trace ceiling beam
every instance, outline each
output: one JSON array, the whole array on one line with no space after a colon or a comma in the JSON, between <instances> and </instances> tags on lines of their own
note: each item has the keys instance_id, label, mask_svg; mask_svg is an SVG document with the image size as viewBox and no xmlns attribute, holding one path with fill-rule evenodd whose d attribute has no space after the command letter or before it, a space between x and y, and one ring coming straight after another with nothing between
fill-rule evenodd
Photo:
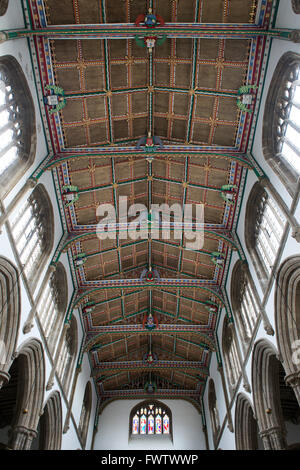
<instances>
[{"instance_id":1,"label":"ceiling beam","mask_svg":"<svg viewBox=\"0 0 300 470\"><path fill-rule=\"evenodd\" d=\"M269 37L286 39L290 39L293 30L289 29L282 29L266 30L259 26L251 24L220 24L216 27L215 25L210 27L206 24L200 23L168 23L150 31L146 28L141 27L137 27L133 24L124 24L120 25L116 24L105 24L85 25L76 25L72 24L60 26L51 26L46 28L8 30L2 32L2 41L21 38L36 37L34 36L57 40L64 39L100 39L104 40L111 39L134 39L136 35L139 37L154 36L166 36L169 38L184 38L237 39L254 39L260 37Z\"/></svg>"},{"instance_id":2,"label":"ceiling beam","mask_svg":"<svg viewBox=\"0 0 300 470\"><path fill-rule=\"evenodd\" d=\"M198 361L169 361L159 360L149 364L144 361L122 361L100 362L92 369L92 373L93 377L97 378L102 375L103 371L108 370L120 370L124 371L133 370L146 371L150 372L156 370L164 369L165 370L174 369L195 370L200 375L206 377L209 373L208 367L204 366L202 362Z\"/></svg>"},{"instance_id":3,"label":"ceiling beam","mask_svg":"<svg viewBox=\"0 0 300 470\"><path fill-rule=\"evenodd\" d=\"M225 159L231 161L237 161L240 165L249 169L253 169L253 164L245 153L238 152L233 147L231 151L226 147L218 147L218 149L210 149L206 146L186 145L165 145L163 149L150 153L145 149L141 149L139 150L134 147L124 147L113 145L115 146L109 146L97 147L96 150L92 148L88 150L84 149L74 149L62 152L53 156L47 163L43 169L45 171L53 168L73 159L77 159L80 157L97 158L98 160L102 158L105 159L108 157L121 157L125 158L132 157L138 158L139 157L145 158L150 155L154 158L159 157L171 157L178 156L184 158L192 156L201 159L207 158L208 157Z\"/></svg>"}]
</instances>

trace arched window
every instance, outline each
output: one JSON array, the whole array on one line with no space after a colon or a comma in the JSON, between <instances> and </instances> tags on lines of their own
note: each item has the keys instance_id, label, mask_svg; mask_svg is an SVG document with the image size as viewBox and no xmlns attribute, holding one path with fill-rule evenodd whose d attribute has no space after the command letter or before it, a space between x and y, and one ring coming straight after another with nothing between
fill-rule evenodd
<instances>
[{"instance_id":1,"label":"arched window","mask_svg":"<svg viewBox=\"0 0 300 470\"><path fill-rule=\"evenodd\" d=\"M33 162L35 156L36 144L35 115L34 106L26 79L18 62L11 56L4 56L0 58L0 170L1 184L0 193L2 197L8 193ZM0 14L4 5L0 4Z\"/></svg>"},{"instance_id":2,"label":"arched window","mask_svg":"<svg viewBox=\"0 0 300 470\"><path fill-rule=\"evenodd\" d=\"M78 430L80 435L83 447L85 448L88 431L90 417L92 404L92 393L91 384L92 383L88 382L85 389L84 397L83 402Z\"/></svg>"},{"instance_id":3,"label":"arched window","mask_svg":"<svg viewBox=\"0 0 300 470\"><path fill-rule=\"evenodd\" d=\"M295 13L300 14L300 0L292 0L292 7Z\"/></svg>"},{"instance_id":4,"label":"arched window","mask_svg":"<svg viewBox=\"0 0 300 470\"><path fill-rule=\"evenodd\" d=\"M67 330L65 339L60 355L58 362L57 371L60 381L64 390L66 394L68 393L71 377L75 362L77 350L77 324L76 319L72 316L69 329Z\"/></svg>"},{"instance_id":5,"label":"arched window","mask_svg":"<svg viewBox=\"0 0 300 470\"><path fill-rule=\"evenodd\" d=\"M151 401L147 400L134 407L130 414L130 433L132 436L139 435L165 435L172 436L172 419L171 410L164 404L158 401Z\"/></svg>"},{"instance_id":6,"label":"arched window","mask_svg":"<svg viewBox=\"0 0 300 470\"><path fill-rule=\"evenodd\" d=\"M54 220L52 206L46 191L40 183L33 191L19 212L13 215L11 224L12 232L15 241L16 247L28 281L33 285L39 274L47 257L52 249L54 236L53 234Z\"/></svg>"},{"instance_id":7,"label":"arched window","mask_svg":"<svg viewBox=\"0 0 300 470\"><path fill-rule=\"evenodd\" d=\"M209 408L212 427L212 429L214 445L216 445L217 439L218 434L220 430L220 422L218 409L217 405L217 401L214 383L212 379L211 378L209 382L208 397L208 404Z\"/></svg>"},{"instance_id":8,"label":"arched window","mask_svg":"<svg viewBox=\"0 0 300 470\"><path fill-rule=\"evenodd\" d=\"M270 276L275 259L279 249L285 226L285 218L274 200L261 185L258 181L252 189L247 204L245 222L245 238L247 247L263 289L264 289Z\"/></svg>"},{"instance_id":9,"label":"arched window","mask_svg":"<svg viewBox=\"0 0 300 470\"><path fill-rule=\"evenodd\" d=\"M274 73L269 90L266 102L265 108L263 130L263 148L265 157L272 168L278 175L286 186L288 191L293 195L295 193L297 181L300 174L300 127L299 123L300 115L300 55L292 52L288 52L280 59Z\"/></svg>"},{"instance_id":10,"label":"arched window","mask_svg":"<svg viewBox=\"0 0 300 470\"><path fill-rule=\"evenodd\" d=\"M64 315L67 305L67 300L68 296L67 291L67 280L65 270L62 264L58 263L55 272L53 272L38 302L37 307L38 316L42 326L44 334L51 352L53 354L58 337L64 319Z\"/></svg>"},{"instance_id":11,"label":"arched window","mask_svg":"<svg viewBox=\"0 0 300 470\"><path fill-rule=\"evenodd\" d=\"M254 328L256 324L259 312L258 296L247 265L243 261L238 261L235 265L233 269L231 281L231 300L234 314L241 338L244 343L248 343L251 339Z\"/></svg>"},{"instance_id":12,"label":"arched window","mask_svg":"<svg viewBox=\"0 0 300 470\"><path fill-rule=\"evenodd\" d=\"M8 6L8 4L9 0L0 0L0 16L2 16L6 13Z\"/></svg>"},{"instance_id":13,"label":"arched window","mask_svg":"<svg viewBox=\"0 0 300 470\"><path fill-rule=\"evenodd\" d=\"M227 317L225 317L223 326L222 345L224 359L227 376L229 383L231 391L232 391L237 383L241 371L241 367L236 336L233 323L230 323Z\"/></svg>"}]
</instances>

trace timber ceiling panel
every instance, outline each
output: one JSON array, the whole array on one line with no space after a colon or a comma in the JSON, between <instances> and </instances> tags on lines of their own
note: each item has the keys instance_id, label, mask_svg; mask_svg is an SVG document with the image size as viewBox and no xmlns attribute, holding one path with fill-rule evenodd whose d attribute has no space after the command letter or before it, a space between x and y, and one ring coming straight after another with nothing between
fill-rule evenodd
<instances>
[{"instance_id":1,"label":"timber ceiling panel","mask_svg":"<svg viewBox=\"0 0 300 470\"><path fill-rule=\"evenodd\" d=\"M144 394L144 386L151 380L168 395L172 391L193 391L200 396L208 373L215 328L220 311L207 308L210 301L219 305L226 270L212 262L212 252L221 252L226 258L235 242L232 231L239 205L226 203L221 195L221 187L229 183L235 184L240 196L243 189L243 168L234 157L236 152L243 152L241 137L246 143L250 132L249 119L237 107L238 89L253 77L251 83L258 83L264 44L241 36L235 39L225 38L193 37L192 31L202 23L222 27L226 24L234 30L254 23L257 1L251 0L155 0L153 10L176 30L178 23L191 23L191 33L175 38L168 37L149 54L140 37L127 39L104 37L43 40L40 53L42 83L47 82L43 69L65 93L66 105L60 112L48 117L52 140L59 149L60 158L70 155L57 169L58 197L61 201L64 185L76 186L79 197L75 203L61 209L70 237L75 238L68 245L72 269L82 303L81 308L94 375L100 394L119 390L125 396L127 390ZM160 232L159 237L134 240L130 238L100 239L95 231L101 217L97 212L98 204L111 204L119 215L119 196L127 196L129 205L138 203L150 208L150 204L204 204L205 230L203 246L196 250L189 247L187 238L176 239L173 229L166 239ZM138 16L146 13L150 3L143 0L88 0L69 0L43 0L48 27L56 26L96 28L114 28L120 32L132 26ZM150 129L168 149L167 154L146 152L144 145L138 153L135 148L139 139L146 136ZM141 275L150 265L156 272L155 287L140 281ZM151 312L159 327L148 331L143 323ZM158 357L151 367L144 358L150 350ZM181 281L199 281L201 287L182 287ZM78 268L75 261L78 255L85 255L85 263ZM86 301L94 305L91 312L85 312ZM196 155L189 153L196 146L202 150ZM136 368L130 368L131 361L140 361ZM105 149L113 154L109 157L102 155ZM37 18L33 15L32 21L38 29ZM149 32L159 34L159 26ZM147 30L140 25L141 36ZM116 153L121 149L124 155L118 157ZM100 364L113 362L106 368ZM112 281L121 281L117 288Z\"/></svg>"}]
</instances>

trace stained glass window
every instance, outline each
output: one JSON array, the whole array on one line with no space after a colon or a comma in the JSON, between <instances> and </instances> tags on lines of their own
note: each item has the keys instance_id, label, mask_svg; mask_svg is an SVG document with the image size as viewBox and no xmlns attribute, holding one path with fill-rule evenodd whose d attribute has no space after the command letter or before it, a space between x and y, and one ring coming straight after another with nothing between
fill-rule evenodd
<instances>
[{"instance_id":1,"label":"stained glass window","mask_svg":"<svg viewBox=\"0 0 300 470\"><path fill-rule=\"evenodd\" d=\"M131 431L132 435L160 435L164 434L169 435L171 434L170 427L171 426L170 421L171 412L165 407L161 404L156 402L150 402L145 405L137 405L131 413Z\"/></svg>"}]
</instances>

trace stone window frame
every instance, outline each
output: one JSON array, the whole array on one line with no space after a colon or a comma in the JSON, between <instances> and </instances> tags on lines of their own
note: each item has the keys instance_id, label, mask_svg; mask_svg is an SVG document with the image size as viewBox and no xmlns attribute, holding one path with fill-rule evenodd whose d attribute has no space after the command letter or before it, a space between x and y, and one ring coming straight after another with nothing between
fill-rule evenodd
<instances>
[{"instance_id":1,"label":"stone window frame","mask_svg":"<svg viewBox=\"0 0 300 470\"><path fill-rule=\"evenodd\" d=\"M217 404L217 400L214 382L213 379L209 379L208 390L208 405L209 409L212 428L212 433L214 445L216 446L218 436L220 429L220 421L218 408Z\"/></svg>"},{"instance_id":2,"label":"stone window frame","mask_svg":"<svg viewBox=\"0 0 300 470\"><path fill-rule=\"evenodd\" d=\"M77 351L78 349L78 328L76 319L73 315L70 321L70 325L67 330L64 342L58 360L57 374L59 378L62 388L67 397L69 391L71 379L74 369Z\"/></svg>"},{"instance_id":3,"label":"stone window frame","mask_svg":"<svg viewBox=\"0 0 300 470\"><path fill-rule=\"evenodd\" d=\"M133 407L130 413L129 420L129 438L133 438L138 437L145 438L149 437L152 438L153 436L168 437L173 441L173 426L172 413L170 408L162 402L155 399L148 399L138 403L138 404ZM132 426L133 418L137 411L138 411L142 408L146 408L150 405L154 405L154 407L161 408L163 413L164 410L168 416L169 420L169 434L147 434L149 433L143 434L132 434ZM147 423L146 426L147 428Z\"/></svg>"},{"instance_id":4,"label":"stone window frame","mask_svg":"<svg viewBox=\"0 0 300 470\"><path fill-rule=\"evenodd\" d=\"M18 245L22 232L19 225L19 232L17 228L22 216L30 207L31 213L30 220L26 222L26 227L31 220L34 222L35 228L30 235L30 239L34 234L38 236L39 242L41 245L40 253L27 274L26 271L26 265L31 257L27 258L26 264L23 263L24 274L31 289L34 291L37 283L36 282L45 266L47 260L53 247L54 241L54 214L52 204L49 196L45 188L42 184L38 184L31 193L19 211L15 211L10 219L10 224L13 236L20 259L24 247L29 243L26 239L26 243L23 247L19 242L19 247Z\"/></svg>"},{"instance_id":5,"label":"stone window frame","mask_svg":"<svg viewBox=\"0 0 300 470\"><path fill-rule=\"evenodd\" d=\"M50 352L54 354L55 349L64 319L64 315L68 304L68 287L66 271L62 263L59 262L56 267L55 271L51 275L39 300L37 306L38 315Z\"/></svg>"},{"instance_id":6,"label":"stone window frame","mask_svg":"<svg viewBox=\"0 0 300 470\"><path fill-rule=\"evenodd\" d=\"M8 107L8 104L4 105L14 117L14 123L18 123L21 133L21 150L12 164L1 173L1 180L0 195L3 200L33 163L35 158L37 141L35 117L35 108L29 87L25 76L19 63L13 56L5 55L0 58L0 71L6 78L7 85L11 86L11 92L14 96L13 104Z\"/></svg>"},{"instance_id":7,"label":"stone window frame","mask_svg":"<svg viewBox=\"0 0 300 470\"><path fill-rule=\"evenodd\" d=\"M232 395L238 382L241 371L241 365L239 353L239 347L238 340L234 326L232 322L231 323L226 315L223 322L222 339L222 350L225 367L229 388L230 394Z\"/></svg>"},{"instance_id":8,"label":"stone window frame","mask_svg":"<svg viewBox=\"0 0 300 470\"><path fill-rule=\"evenodd\" d=\"M245 243L254 267L263 292L265 292L268 281L271 275L271 271L272 267L270 267L270 271L269 273L261 256L260 250L257 247L257 240L260 223L264 215L265 210L268 204L268 199L270 198L273 204L278 210L281 213L280 209L274 198L266 190L259 181L254 184L249 196L246 207L245 224ZM283 213L281 222L282 226L281 240L284 232L284 216ZM280 241L278 243L280 247Z\"/></svg>"},{"instance_id":9,"label":"stone window frame","mask_svg":"<svg viewBox=\"0 0 300 470\"><path fill-rule=\"evenodd\" d=\"M298 180L300 175L289 163L286 159L280 157L280 155L277 151L278 133L278 114L277 109L278 104L284 95L288 78L293 68L300 65L300 54L291 51L286 53L279 59L271 80L269 89L266 100L263 120L262 139L263 154L265 159L284 185L291 196L294 197L296 193Z\"/></svg>"},{"instance_id":10,"label":"stone window frame","mask_svg":"<svg viewBox=\"0 0 300 470\"><path fill-rule=\"evenodd\" d=\"M231 302L234 315L244 350L244 353L251 340L260 311L261 306L259 297L253 280L246 262L240 260L235 263L232 271L230 291L231 293ZM253 308L254 314L253 314L247 309L247 305L243 305L244 297L247 292Z\"/></svg>"},{"instance_id":11,"label":"stone window frame","mask_svg":"<svg viewBox=\"0 0 300 470\"><path fill-rule=\"evenodd\" d=\"M78 429L79 434L81 439L83 448L85 448L87 439L88 432L91 413L92 405L92 389L90 381L86 383L85 391L83 401Z\"/></svg>"}]
</instances>

